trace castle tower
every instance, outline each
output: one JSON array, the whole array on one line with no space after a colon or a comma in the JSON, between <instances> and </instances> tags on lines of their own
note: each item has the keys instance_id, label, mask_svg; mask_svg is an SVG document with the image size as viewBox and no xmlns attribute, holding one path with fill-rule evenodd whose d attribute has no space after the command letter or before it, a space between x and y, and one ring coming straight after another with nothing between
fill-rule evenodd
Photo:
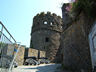
<instances>
[{"instance_id":1,"label":"castle tower","mask_svg":"<svg viewBox=\"0 0 96 72\"><path fill-rule=\"evenodd\" d=\"M31 34L31 40L30 47L33 48L43 51L47 52L46 53L46 57L50 60L54 62L54 60L58 60L58 55L60 55L60 52L57 51L59 51L60 41L60 35L62 31L62 19L59 15L58 17L56 14L53 13L52 15L50 12L47 12L47 14L45 14L42 12L41 14L37 14L34 18L33 20L33 24Z\"/></svg>"}]
</instances>

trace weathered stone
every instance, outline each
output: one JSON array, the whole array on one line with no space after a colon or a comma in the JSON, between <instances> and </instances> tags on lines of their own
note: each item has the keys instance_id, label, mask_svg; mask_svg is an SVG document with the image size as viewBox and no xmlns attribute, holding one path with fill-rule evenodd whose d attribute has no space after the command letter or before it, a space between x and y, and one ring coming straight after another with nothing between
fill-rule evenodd
<instances>
[{"instance_id":1,"label":"weathered stone","mask_svg":"<svg viewBox=\"0 0 96 72\"><path fill-rule=\"evenodd\" d=\"M14 55L14 50L15 46L12 44L5 44L5 43L1 45L2 50L2 54L0 59L2 66L3 67L7 67L7 65L11 63L13 59Z\"/></svg>"},{"instance_id":2,"label":"weathered stone","mask_svg":"<svg viewBox=\"0 0 96 72\"><path fill-rule=\"evenodd\" d=\"M24 59L25 47L23 46L22 45L19 49L19 50L15 59L16 63L17 62L19 66L22 65L23 65ZM18 45L15 47L18 48ZM16 54L15 52L14 55Z\"/></svg>"},{"instance_id":3,"label":"weathered stone","mask_svg":"<svg viewBox=\"0 0 96 72\"><path fill-rule=\"evenodd\" d=\"M59 56L57 56L57 53L60 45L60 36L62 35L60 35L62 31L62 21L61 17L56 15L57 14L52 14L48 12L47 14L43 14L43 15L40 14L34 17L33 22L32 30L31 35L31 44L30 44L32 49L33 48L43 51L47 52L46 53L46 57L50 58L48 59L51 60L53 62L57 60L60 60L55 57L58 57L59 58Z\"/></svg>"},{"instance_id":4,"label":"weathered stone","mask_svg":"<svg viewBox=\"0 0 96 72\"><path fill-rule=\"evenodd\" d=\"M87 32L88 34L88 29L86 32L86 27L88 27L87 24L88 24L88 20L85 19L87 19L85 15L82 13L78 16L79 19L75 21L74 20L71 24L70 22L70 26L65 29L66 30L62 33L61 42L61 46L63 50L62 52L64 57L63 58L63 62L64 66L75 70L77 69L78 70L84 69L87 70L91 70L92 66L91 65L90 48L89 47L88 36Z\"/></svg>"},{"instance_id":5,"label":"weathered stone","mask_svg":"<svg viewBox=\"0 0 96 72\"><path fill-rule=\"evenodd\" d=\"M29 49L28 52L28 57L32 57L33 56L38 57L38 50L30 48L27 49ZM45 51L40 51L40 57L45 57Z\"/></svg>"}]
</instances>

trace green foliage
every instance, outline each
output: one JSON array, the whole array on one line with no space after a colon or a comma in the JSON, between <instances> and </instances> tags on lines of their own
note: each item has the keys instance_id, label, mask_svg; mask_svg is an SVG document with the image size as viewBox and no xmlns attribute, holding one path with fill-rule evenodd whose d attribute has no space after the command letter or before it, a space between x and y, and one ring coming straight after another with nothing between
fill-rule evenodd
<instances>
[{"instance_id":1,"label":"green foliage","mask_svg":"<svg viewBox=\"0 0 96 72\"><path fill-rule=\"evenodd\" d=\"M78 0L72 4L72 11L71 9L72 12L79 11L83 11L87 16L92 18L96 17L96 0Z\"/></svg>"}]
</instances>

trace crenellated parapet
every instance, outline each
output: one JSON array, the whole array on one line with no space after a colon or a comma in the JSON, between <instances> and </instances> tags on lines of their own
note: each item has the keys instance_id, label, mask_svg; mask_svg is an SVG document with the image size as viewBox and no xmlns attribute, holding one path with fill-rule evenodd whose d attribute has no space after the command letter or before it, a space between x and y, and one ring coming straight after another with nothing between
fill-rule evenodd
<instances>
[{"instance_id":1,"label":"crenellated parapet","mask_svg":"<svg viewBox=\"0 0 96 72\"><path fill-rule=\"evenodd\" d=\"M46 15L44 12L40 12L42 13L36 15L33 19L33 21L32 32L42 29L52 30L60 32L62 32L62 18L59 16L58 16L54 13L51 14L51 12L47 12Z\"/></svg>"}]
</instances>

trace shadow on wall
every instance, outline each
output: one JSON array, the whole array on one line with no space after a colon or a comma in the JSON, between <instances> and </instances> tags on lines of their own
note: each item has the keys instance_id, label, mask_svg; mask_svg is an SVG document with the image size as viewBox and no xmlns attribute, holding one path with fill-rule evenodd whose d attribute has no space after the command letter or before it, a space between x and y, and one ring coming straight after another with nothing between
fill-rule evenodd
<instances>
[{"instance_id":1,"label":"shadow on wall","mask_svg":"<svg viewBox=\"0 0 96 72\"><path fill-rule=\"evenodd\" d=\"M57 63L62 63L63 61L63 56L61 50L62 52L61 44L57 51L54 61Z\"/></svg>"}]
</instances>

